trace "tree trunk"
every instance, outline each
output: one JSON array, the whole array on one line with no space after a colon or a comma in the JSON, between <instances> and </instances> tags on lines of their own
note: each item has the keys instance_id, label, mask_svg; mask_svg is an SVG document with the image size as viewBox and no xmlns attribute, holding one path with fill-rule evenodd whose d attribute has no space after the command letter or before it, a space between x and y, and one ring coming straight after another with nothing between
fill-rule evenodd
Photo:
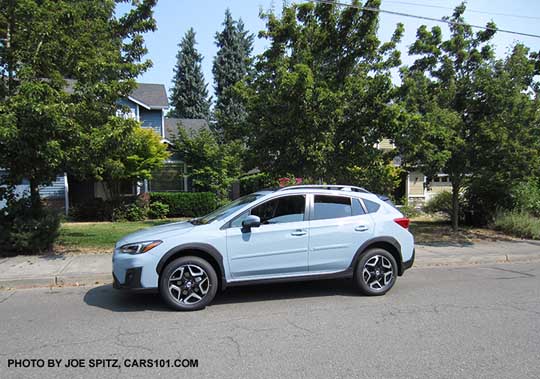
<instances>
[{"instance_id":1,"label":"tree trunk","mask_svg":"<svg viewBox=\"0 0 540 379\"><path fill-rule=\"evenodd\" d=\"M34 180L30 180L30 193L31 205L32 209L36 210L37 209L41 206L40 200L39 189L37 184Z\"/></svg>"},{"instance_id":2,"label":"tree trunk","mask_svg":"<svg viewBox=\"0 0 540 379\"><path fill-rule=\"evenodd\" d=\"M456 180L452 180L452 213L451 217L452 227L453 232L457 232L458 230L459 222L460 206L459 199L461 184Z\"/></svg>"}]
</instances>

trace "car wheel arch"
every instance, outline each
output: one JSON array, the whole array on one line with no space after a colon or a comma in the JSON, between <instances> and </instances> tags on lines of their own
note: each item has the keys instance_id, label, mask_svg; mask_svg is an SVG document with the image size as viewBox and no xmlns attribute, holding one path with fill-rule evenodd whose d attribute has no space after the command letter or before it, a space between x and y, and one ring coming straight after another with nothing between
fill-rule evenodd
<instances>
[{"instance_id":1,"label":"car wheel arch","mask_svg":"<svg viewBox=\"0 0 540 379\"><path fill-rule=\"evenodd\" d=\"M355 254L350 266L351 269L354 269L356 265L362 254L371 249L378 248L384 249L390 253L394 258L398 266L398 274L400 277L403 273L401 250L401 246L395 238L391 237L378 237L369 240L362 244Z\"/></svg>"},{"instance_id":2,"label":"car wheel arch","mask_svg":"<svg viewBox=\"0 0 540 379\"><path fill-rule=\"evenodd\" d=\"M160 275L163 270L169 263L178 258L184 256L195 256L204 259L210 263L218 275L218 281L222 290L226 287L225 273L223 263L223 258L217 249L210 245L206 244L184 244L175 247L166 252L160 260L156 268L156 272Z\"/></svg>"}]
</instances>

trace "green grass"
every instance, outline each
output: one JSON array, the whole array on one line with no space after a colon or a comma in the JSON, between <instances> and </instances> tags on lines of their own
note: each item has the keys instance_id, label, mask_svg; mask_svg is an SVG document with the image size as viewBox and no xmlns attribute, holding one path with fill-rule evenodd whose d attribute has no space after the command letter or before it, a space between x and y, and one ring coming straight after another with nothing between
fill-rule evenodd
<instances>
[{"instance_id":1,"label":"green grass","mask_svg":"<svg viewBox=\"0 0 540 379\"><path fill-rule=\"evenodd\" d=\"M514 236L522 238L536 239L540 239L540 218L531 215L525 212L512 211L510 212L502 212L497 215L493 224L493 228Z\"/></svg>"},{"instance_id":2,"label":"green grass","mask_svg":"<svg viewBox=\"0 0 540 379\"><path fill-rule=\"evenodd\" d=\"M184 219L168 219L164 220L152 220L137 222L67 222L62 224L59 237L57 241L57 247L59 250L94 251L112 251L114 245L116 241L125 235L139 230L158 225L182 220Z\"/></svg>"}]
</instances>

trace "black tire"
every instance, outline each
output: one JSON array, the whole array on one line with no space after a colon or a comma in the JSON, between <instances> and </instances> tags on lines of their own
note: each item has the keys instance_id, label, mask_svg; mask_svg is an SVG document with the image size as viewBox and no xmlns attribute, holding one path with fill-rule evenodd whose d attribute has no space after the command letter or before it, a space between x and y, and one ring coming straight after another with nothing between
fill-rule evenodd
<instances>
[{"instance_id":1,"label":"black tire","mask_svg":"<svg viewBox=\"0 0 540 379\"><path fill-rule=\"evenodd\" d=\"M379 248L373 248L362 254L356 266L355 271L354 280L357 287L362 294L370 296L378 296L383 295L391 289L395 283L398 273L398 268L395 258L386 250ZM366 268L367 273L363 272ZM387 274L391 271L391 275Z\"/></svg>"},{"instance_id":2,"label":"black tire","mask_svg":"<svg viewBox=\"0 0 540 379\"><path fill-rule=\"evenodd\" d=\"M161 296L168 306L178 311L191 311L203 309L213 300L217 292L218 286L218 278L216 272L210 263L201 258L192 256L185 256L176 259L168 264L163 270L160 276L159 283L159 290ZM205 284L207 279L208 285ZM201 297L200 301L197 297Z\"/></svg>"}]
</instances>

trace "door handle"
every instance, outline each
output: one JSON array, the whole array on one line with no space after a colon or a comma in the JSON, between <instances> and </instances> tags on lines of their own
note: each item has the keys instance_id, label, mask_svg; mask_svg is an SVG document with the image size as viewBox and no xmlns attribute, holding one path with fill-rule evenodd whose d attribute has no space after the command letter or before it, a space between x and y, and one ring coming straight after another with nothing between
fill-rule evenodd
<instances>
[{"instance_id":1,"label":"door handle","mask_svg":"<svg viewBox=\"0 0 540 379\"><path fill-rule=\"evenodd\" d=\"M307 234L307 231L303 230L297 230L293 232L290 234L293 236L302 236Z\"/></svg>"},{"instance_id":2,"label":"door handle","mask_svg":"<svg viewBox=\"0 0 540 379\"><path fill-rule=\"evenodd\" d=\"M354 230L359 232L363 232L368 230L370 228L366 225L360 225L356 226Z\"/></svg>"}]
</instances>

